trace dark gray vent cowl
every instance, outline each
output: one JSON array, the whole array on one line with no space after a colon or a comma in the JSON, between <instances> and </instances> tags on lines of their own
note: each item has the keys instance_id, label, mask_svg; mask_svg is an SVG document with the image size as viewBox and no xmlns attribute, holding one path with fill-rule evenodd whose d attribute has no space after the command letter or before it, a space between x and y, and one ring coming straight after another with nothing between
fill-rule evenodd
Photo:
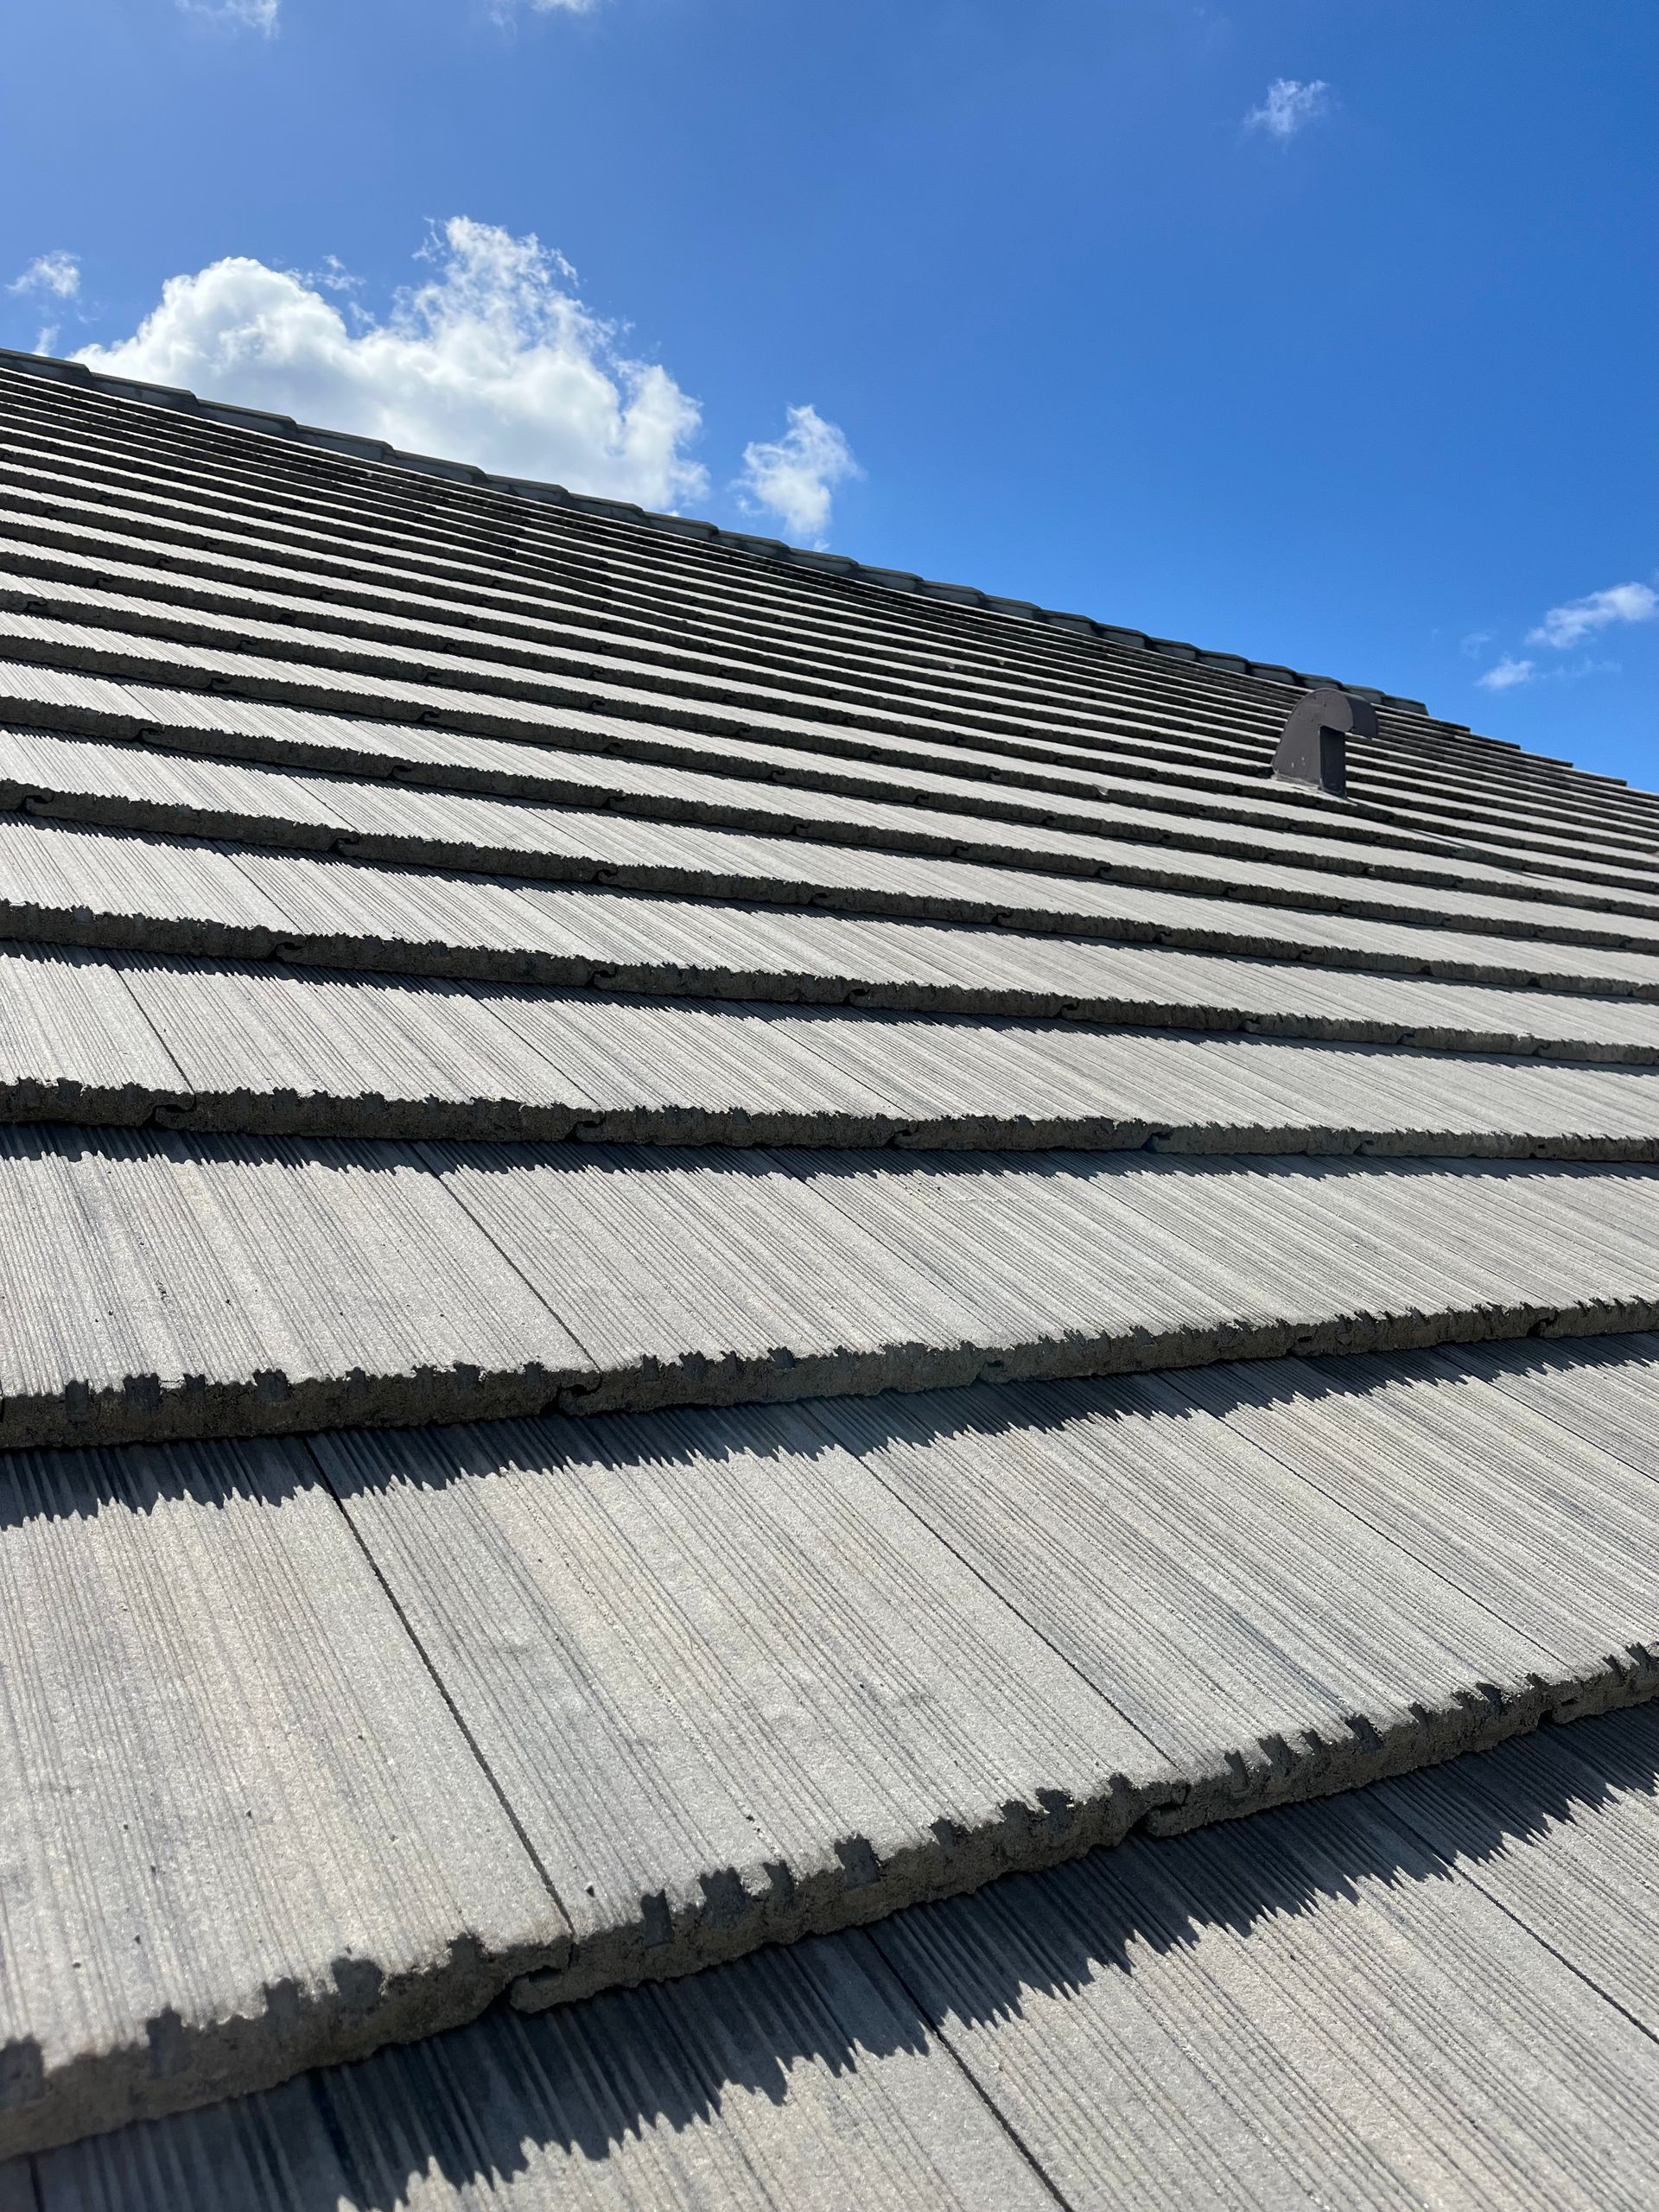
<instances>
[{"instance_id":1,"label":"dark gray vent cowl","mask_svg":"<svg viewBox=\"0 0 1659 2212\"><path fill-rule=\"evenodd\" d=\"M1369 702L1334 687L1319 687L1298 700L1287 718L1272 761L1273 777L1340 798L1346 797L1346 738L1351 734L1374 739L1379 734L1376 710Z\"/></svg>"}]
</instances>

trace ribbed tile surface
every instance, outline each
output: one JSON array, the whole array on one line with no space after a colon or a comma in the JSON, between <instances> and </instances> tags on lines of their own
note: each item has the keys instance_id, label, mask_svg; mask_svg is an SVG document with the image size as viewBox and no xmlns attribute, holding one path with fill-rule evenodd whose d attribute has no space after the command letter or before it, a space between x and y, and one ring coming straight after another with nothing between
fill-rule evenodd
<instances>
[{"instance_id":1,"label":"ribbed tile surface","mask_svg":"<svg viewBox=\"0 0 1659 2212\"><path fill-rule=\"evenodd\" d=\"M233 1133L862 1146L901 1146L1631 1160L1659 1157L1659 1074L1574 1069L1290 1042L843 1013L792 1013L763 1004L673 1003L481 989L293 969L20 948L0 950L0 1118L184 1127Z\"/></svg>"},{"instance_id":2,"label":"ribbed tile surface","mask_svg":"<svg viewBox=\"0 0 1659 2212\"><path fill-rule=\"evenodd\" d=\"M887 1923L875 1938L946 2044L1069 2204L1348 2202L1460 2209L1637 2207L1651 2202L1656 2066L1651 2002L1630 2015L1599 1959L1576 1938L1585 1916L1603 1919L1651 1970L1652 1929L1595 1877L1599 1855L1653 1840L1656 1730L1644 1714L1584 1725L1553 1774L1533 1741L1428 1775L1168 1847L1142 1847ZM1529 1875L1529 1894L1494 1897L1491 1854ZM1558 1839L1563 1814L1583 1829L1580 1856L1562 1853Z\"/></svg>"},{"instance_id":3,"label":"ribbed tile surface","mask_svg":"<svg viewBox=\"0 0 1659 2212\"><path fill-rule=\"evenodd\" d=\"M766 1412L318 1441L318 1459L577 1924L572 1964L526 1991L524 2002L564 2001L619 1974L673 1972L781 1935L871 1916L912 1897L1076 1850L1143 1815L1160 1833L1439 1758L1555 1715L1651 1692L1659 1595L1635 1514L1647 1479L1561 1437L1565 1459L1632 1504L1605 1541L1625 1574L1623 1618L1594 1595L1577 1619L1541 1615L1512 1557L1513 1590L1471 1591L1451 1556L1424 1563L1408 1526L1380 1534L1390 1504L1403 1522L1419 1477L1410 1415L1441 1388L1432 1362L1298 1369L1291 1412L1315 1406L1333 1452L1363 1433L1377 1392L1398 1397L1392 1430L1367 1436L1377 1497L1337 1503L1252 1436L1248 1400L1219 1410L1163 1383L956 1394ZM1483 1451L1497 1393L1471 1385L1449 1408L1440 1511L1448 1526L1473 1531L1496 1503ZM1533 1572L1567 1539L1571 1507L1541 1465L1529 1468Z\"/></svg>"},{"instance_id":4,"label":"ribbed tile surface","mask_svg":"<svg viewBox=\"0 0 1659 2212\"><path fill-rule=\"evenodd\" d=\"M336 1421L452 1417L488 1408L499 1387L545 1397L591 1370L591 1360L436 1181L406 1154L376 1149L206 1141L54 1128L0 1129L0 1310L7 1315L0 1434L7 1444L310 1429Z\"/></svg>"},{"instance_id":5,"label":"ribbed tile surface","mask_svg":"<svg viewBox=\"0 0 1659 2212\"><path fill-rule=\"evenodd\" d=\"M499 2014L473 2030L330 2077L321 2096L307 2086L40 2162L44 2212L194 2212L229 2200L272 2212L379 2212L407 2205L423 2212L582 2206L588 2212L645 2206L750 2212L1052 2212L1054 2196L963 2074L941 2059L907 1994L868 1943L846 1940L765 1955L702 1980L597 1999L580 2013L530 2024Z\"/></svg>"},{"instance_id":6,"label":"ribbed tile surface","mask_svg":"<svg viewBox=\"0 0 1659 2212\"><path fill-rule=\"evenodd\" d=\"M1265 1422L1253 1369L1205 1378L611 1421L332 1436L292 1444L8 1459L0 1554L10 1753L22 1802L6 2099L0 2147L47 2143L281 2077L296 2066L467 2017L517 1972L520 2005L565 2005L617 1980L666 1975L1069 1857L1141 1824L1160 1834L1405 1771L1558 1719L1648 1698L1659 1685L1659 1606L1643 1453L1658 1352L1645 1338L1597 1349L1631 1409L1629 1447L1582 1441L1541 1411L1583 1379L1559 1350L1295 1366ZM1608 1502L1581 1602L1564 1573L1593 1485ZM1499 1572L1471 1575L1469 1549L1490 1524ZM1326 1471L1359 1459L1366 1488L1338 1497ZM1322 1436L1324 1459L1296 1465L1298 1428Z\"/></svg>"},{"instance_id":7,"label":"ribbed tile surface","mask_svg":"<svg viewBox=\"0 0 1659 2212\"><path fill-rule=\"evenodd\" d=\"M878 887L893 876L890 858L915 857L910 880L947 890L969 866L1012 873L1009 901L1059 900L1049 880L1078 880L1403 923L1471 925L1498 934L1659 950L1659 906L1655 897L1508 874L1478 864L1322 870L1292 836L1240 830L1227 852L1174 851L1065 830L997 828L981 817L740 784L673 769L584 762L571 755L562 807L282 771L15 732L0 732L0 804L105 826L251 839L289 848L556 880L631 880L650 887L716 893L759 883L782 867L808 871L808 880ZM808 848L785 861L773 848L786 840Z\"/></svg>"},{"instance_id":8,"label":"ribbed tile surface","mask_svg":"<svg viewBox=\"0 0 1659 2212\"><path fill-rule=\"evenodd\" d=\"M1659 892L1655 855L1641 845L1605 844L1595 837L1470 823L1325 808L1295 788L1249 782L1160 781L1069 748L1031 747L1037 760L987 751L970 743L888 738L835 728L792 731L790 744L690 730L650 716L656 700L639 701L647 719L562 709L512 739L351 718L264 699L247 702L16 662L0 664L0 715L18 727L0 740L7 783L19 791L73 766L62 747L20 735L37 725L199 754L376 776L439 788L583 805L605 792L626 810L736 824L789 811L790 802L766 785L879 803L849 813L803 800L804 818L907 830L891 807L896 769L909 802L989 822L1073 830L1189 851L1236 854L1248 831L1271 833L1282 855L1339 874L1374 874L1428 883L1529 887L1494 870L1517 870L1595 902ZM0 604L14 594L0 574Z\"/></svg>"},{"instance_id":9,"label":"ribbed tile surface","mask_svg":"<svg viewBox=\"0 0 1659 2212\"><path fill-rule=\"evenodd\" d=\"M1145 1843L893 1917L868 1933L808 1942L662 1988L647 1986L525 2021L505 2016L276 2092L87 2144L9 2171L23 2205L47 2212L214 2212L227 2197L276 2212L480 2212L755 2206L782 2212L1061 2203L1088 2212L1269 2212L1310 2202L1413 2212L1646 2212L1656 2157L1656 1925L1650 1905L1659 1732L1651 1713L1592 1721L1351 1796L1172 1843Z\"/></svg>"},{"instance_id":10,"label":"ribbed tile surface","mask_svg":"<svg viewBox=\"0 0 1659 2212\"><path fill-rule=\"evenodd\" d=\"M567 758L585 753L705 771L744 784L778 782L802 789L891 798L894 770L931 802L1005 820L1048 823L1080 804L1079 823L1109 818L1122 833L1156 842L1172 836L1202 850L1205 823L1255 824L1357 857L1373 849L1459 857L1611 888L1655 889L1656 833L1625 835L1502 810L1421 801L1412 811L1364 806L1334 810L1294 786L1265 786L1257 774L1211 770L1189 754L1116 759L1056 738L943 740L895 736L833 724L798 727L787 744L727 733L715 736L671 721L568 709L549 715L542 729L505 741L454 728L367 721L268 700L245 700L14 661L0 664L0 714L16 724L165 745L195 753L395 777L448 788L531 798L568 791ZM158 598L188 591L175 575L156 571L147 577Z\"/></svg>"},{"instance_id":11,"label":"ribbed tile surface","mask_svg":"<svg viewBox=\"0 0 1659 2212\"><path fill-rule=\"evenodd\" d=\"M1640 951L1390 925L1114 887L1057 887L1014 874L892 858L883 880L849 884L821 866L810 880L799 848L772 855L772 874L721 880L705 903L367 865L308 855L0 818L0 923L10 938L182 953L280 954L312 963L508 981L626 981L629 988L769 995L781 978L785 995L1005 1013L1080 1010L1085 1018L1117 1019L1123 952L1085 939L1164 944L1334 969L1322 982L1325 1012L1354 970L1569 992L1613 1000L1659 998L1659 963ZM871 918L773 912L726 903L738 896L797 907L819 901L887 912L1012 925L1007 935ZM1160 1006L1189 971L1172 964L1167 987L1141 952L1130 968L1132 998ZM1506 991L1509 1020L1547 1017L1548 1000L1518 1007ZM1293 970L1288 985L1300 993L1319 985ZM1598 1010L1573 1010L1575 1021L1603 1019Z\"/></svg>"},{"instance_id":12,"label":"ribbed tile surface","mask_svg":"<svg viewBox=\"0 0 1659 2212\"><path fill-rule=\"evenodd\" d=\"M1323 681L466 471L0 366L0 1747L10 1766L0 1973L0 2149L43 2145L238 2092L473 2016L511 1985L519 2015L0 2175L0 2203L71 2207L622 2205L1634 2205L1651 2201L1652 1724L1582 1719L1659 1690L1655 1340L1613 1336L1659 1316L1659 800L1382 700L1343 804L1270 780L1269 755L1299 687ZM1159 1837L897 1921L893 1911L1120 1840Z\"/></svg>"},{"instance_id":13,"label":"ribbed tile surface","mask_svg":"<svg viewBox=\"0 0 1659 2212\"><path fill-rule=\"evenodd\" d=\"M515 1968L564 1953L569 1926L344 1519L299 1446L266 1445L6 1459L0 1522L0 1752L6 1776L5 1954L0 1976L0 2144L11 2150L282 2079L301 2067L469 2017Z\"/></svg>"},{"instance_id":14,"label":"ribbed tile surface","mask_svg":"<svg viewBox=\"0 0 1659 2212\"><path fill-rule=\"evenodd\" d=\"M1037 1153L882 1154L607 1146L505 1147L188 1135L44 1126L0 1128L0 1296L11 1325L0 1356L0 1445L50 1445L490 1417L562 1407L589 1413L1200 1365L1221 1359L1605 1332L1659 1324L1659 1180L1650 1170Z\"/></svg>"},{"instance_id":15,"label":"ribbed tile surface","mask_svg":"<svg viewBox=\"0 0 1659 2212\"><path fill-rule=\"evenodd\" d=\"M893 1497L801 1415L750 1412L654 1420L317 1440L317 1459L574 1921L577 1953L547 1998L690 1965L851 1919L1102 1838L1114 1841L1151 1806L1179 1795L1186 1777Z\"/></svg>"},{"instance_id":16,"label":"ribbed tile surface","mask_svg":"<svg viewBox=\"0 0 1659 2212\"><path fill-rule=\"evenodd\" d=\"M140 1125L168 1110L183 1111L191 1086L141 1009L120 969L106 961L65 947L0 952L0 1108L9 1120L71 1120Z\"/></svg>"}]
</instances>

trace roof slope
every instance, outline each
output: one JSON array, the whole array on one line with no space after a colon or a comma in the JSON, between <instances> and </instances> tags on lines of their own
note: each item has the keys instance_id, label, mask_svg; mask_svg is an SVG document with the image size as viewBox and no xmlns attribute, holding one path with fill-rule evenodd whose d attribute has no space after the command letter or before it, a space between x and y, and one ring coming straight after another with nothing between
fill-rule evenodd
<instances>
[{"instance_id":1,"label":"roof slope","mask_svg":"<svg viewBox=\"0 0 1659 2212\"><path fill-rule=\"evenodd\" d=\"M0 2015L0 2177L45 2206L249 2202L387 2203L429 2166L433 2206L592 2189L594 2202L1280 2202L1296 2191L1382 2202L1636 2202L1649 2145L1607 2115L1649 2090L1655 1955L1643 1825L1659 1690L1659 800L1383 701L1341 804L1269 779L1292 677L531 488L478 481L10 357L0 380L0 1752L10 1780ZM1528 2008L1550 2056L1516 2087Z\"/></svg>"},{"instance_id":2,"label":"roof slope","mask_svg":"<svg viewBox=\"0 0 1659 2212\"><path fill-rule=\"evenodd\" d=\"M1548 1732L1370 1789L1161 1844L1141 1841L874 1924L529 2018L505 2008L470 2026L178 2120L95 2138L35 2161L31 2212L215 2212L227 2202L302 2212L660 2208L912 2207L1150 2207L1179 2212L1274 2212L1301 2204L1646 2210L1659 2144L1659 1897L1654 1885L1659 1731L1653 1708Z\"/></svg>"}]
</instances>

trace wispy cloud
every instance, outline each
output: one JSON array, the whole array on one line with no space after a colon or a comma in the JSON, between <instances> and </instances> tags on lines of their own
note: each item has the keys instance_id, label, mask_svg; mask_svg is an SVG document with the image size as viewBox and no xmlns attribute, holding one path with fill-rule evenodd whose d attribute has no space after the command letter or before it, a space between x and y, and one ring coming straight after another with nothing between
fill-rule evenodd
<instances>
[{"instance_id":1,"label":"wispy cloud","mask_svg":"<svg viewBox=\"0 0 1659 2212\"><path fill-rule=\"evenodd\" d=\"M1304 81L1281 78L1272 82L1262 104L1249 111L1243 120L1246 130L1262 130L1280 143L1287 143L1309 124L1328 111L1332 87L1324 80Z\"/></svg>"},{"instance_id":2,"label":"wispy cloud","mask_svg":"<svg viewBox=\"0 0 1659 2212\"><path fill-rule=\"evenodd\" d=\"M592 12L599 0L491 0L491 12L499 22L505 23L516 18L523 7L536 14L583 14Z\"/></svg>"},{"instance_id":3,"label":"wispy cloud","mask_svg":"<svg viewBox=\"0 0 1659 2212\"><path fill-rule=\"evenodd\" d=\"M48 303L48 313L54 304L67 305L78 300L82 279L78 256L60 249L39 256L4 289L11 296ZM41 325L35 337L33 351L41 355L51 355L59 338L60 324L54 321Z\"/></svg>"},{"instance_id":4,"label":"wispy cloud","mask_svg":"<svg viewBox=\"0 0 1659 2212\"><path fill-rule=\"evenodd\" d=\"M1622 664L1615 660L1592 658L1587 656L1576 662L1541 670L1532 659L1505 658L1476 680L1480 686L1497 692L1535 683L1575 683L1594 676L1622 673Z\"/></svg>"},{"instance_id":5,"label":"wispy cloud","mask_svg":"<svg viewBox=\"0 0 1659 2212\"><path fill-rule=\"evenodd\" d=\"M271 36L278 28L280 0L175 0L175 3L183 13L232 27L247 28Z\"/></svg>"},{"instance_id":6,"label":"wispy cloud","mask_svg":"<svg viewBox=\"0 0 1659 2212\"><path fill-rule=\"evenodd\" d=\"M686 450L699 431L700 409L664 367L633 358L620 327L595 315L579 296L574 270L537 238L458 217L437 230L422 256L429 266L423 281L397 295L390 315L378 320L339 289L352 280L337 262L310 277L238 257L167 280L158 306L126 340L85 348L77 357L99 370L189 388L505 473L555 479L574 488L664 507L703 498L709 478Z\"/></svg>"},{"instance_id":7,"label":"wispy cloud","mask_svg":"<svg viewBox=\"0 0 1659 2212\"><path fill-rule=\"evenodd\" d=\"M862 475L844 434L808 404L789 407L785 435L775 441L753 442L746 447L738 488L741 503L750 512L760 508L777 515L791 534L820 545L830 517L833 487L839 482Z\"/></svg>"},{"instance_id":8,"label":"wispy cloud","mask_svg":"<svg viewBox=\"0 0 1659 2212\"><path fill-rule=\"evenodd\" d=\"M1644 624L1659 619L1659 591L1648 582L1634 582L1612 586L1550 608L1525 637L1525 645L1562 652L1617 624ZM1480 688L1499 693L1535 683L1574 682L1592 676L1621 672L1621 663L1585 657L1577 662L1543 668L1535 658L1507 653L1473 680ZM1476 658L1492 640L1490 632L1476 630L1462 639L1461 652Z\"/></svg>"},{"instance_id":9,"label":"wispy cloud","mask_svg":"<svg viewBox=\"0 0 1659 2212\"><path fill-rule=\"evenodd\" d=\"M6 288L14 295L48 296L67 301L77 296L80 287L80 269L78 257L67 251L56 251L41 255Z\"/></svg>"},{"instance_id":10,"label":"wispy cloud","mask_svg":"<svg viewBox=\"0 0 1659 2212\"><path fill-rule=\"evenodd\" d=\"M1659 613L1659 593L1644 582L1628 582L1599 591L1549 609L1537 626L1528 633L1527 643L1562 651L1616 623L1637 624L1650 621Z\"/></svg>"},{"instance_id":11,"label":"wispy cloud","mask_svg":"<svg viewBox=\"0 0 1659 2212\"><path fill-rule=\"evenodd\" d=\"M1480 688L1497 692L1503 691L1525 685L1535 679L1536 669L1534 660L1506 656L1476 679Z\"/></svg>"},{"instance_id":12,"label":"wispy cloud","mask_svg":"<svg viewBox=\"0 0 1659 2212\"><path fill-rule=\"evenodd\" d=\"M324 256L321 265L318 269L304 272L304 281L321 289L341 295L350 295L361 289L363 279L349 270L338 256L330 253Z\"/></svg>"}]
</instances>

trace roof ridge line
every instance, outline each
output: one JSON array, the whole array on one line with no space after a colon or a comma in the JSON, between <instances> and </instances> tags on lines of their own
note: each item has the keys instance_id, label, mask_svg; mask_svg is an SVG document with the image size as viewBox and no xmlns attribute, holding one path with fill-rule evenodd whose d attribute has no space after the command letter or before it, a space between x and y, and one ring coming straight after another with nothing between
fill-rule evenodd
<instances>
[{"instance_id":1,"label":"roof ridge line","mask_svg":"<svg viewBox=\"0 0 1659 2212\"><path fill-rule=\"evenodd\" d=\"M1395 710L1419 715L1449 730L1472 735L1467 726L1430 715L1424 702L1233 653L1207 649L1064 611L787 543L531 479L496 474L474 465L406 451L378 439L322 429L272 411L204 398L188 390L111 374L72 359L0 347L0 366L48 380L88 385L110 396L185 412L236 429L340 452L344 455L622 521L738 550L755 556L1007 617L1065 628L1120 647L1304 689L1329 685Z\"/></svg>"}]
</instances>

